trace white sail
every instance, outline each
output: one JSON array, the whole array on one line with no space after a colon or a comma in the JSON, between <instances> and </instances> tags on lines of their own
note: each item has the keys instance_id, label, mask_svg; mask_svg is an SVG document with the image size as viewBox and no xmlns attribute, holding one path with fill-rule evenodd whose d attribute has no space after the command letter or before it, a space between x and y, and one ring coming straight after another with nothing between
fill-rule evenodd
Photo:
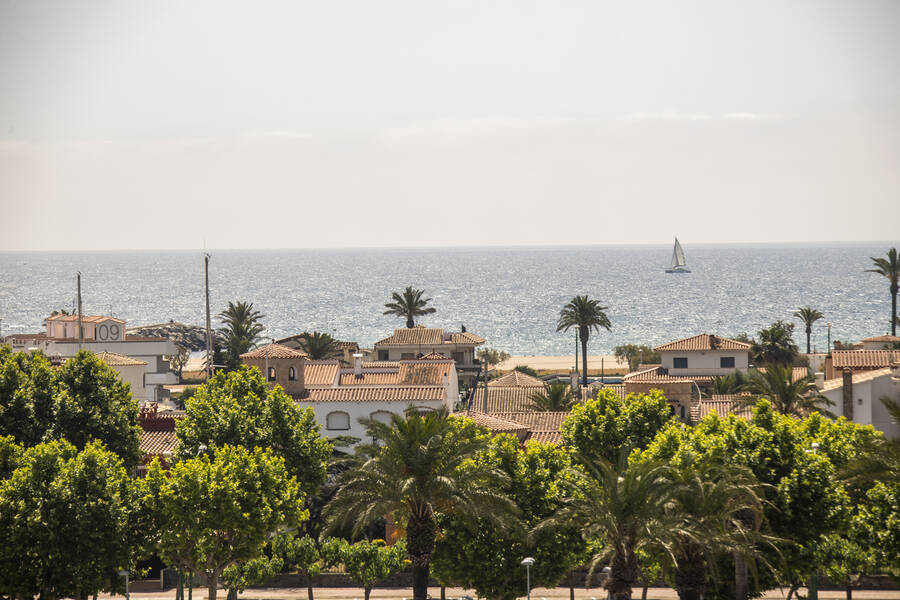
<instances>
[{"instance_id":1,"label":"white sail","mask_svg":"<svg viewBox=\"0 0 900 600\"><path fill-rule=\"evenodd\" d=\"M680 267L684 267L686 264L684 254L681 246L679 242L676 237L672 256L671 267L673 269Z\"/></svg>"}]
</instances>

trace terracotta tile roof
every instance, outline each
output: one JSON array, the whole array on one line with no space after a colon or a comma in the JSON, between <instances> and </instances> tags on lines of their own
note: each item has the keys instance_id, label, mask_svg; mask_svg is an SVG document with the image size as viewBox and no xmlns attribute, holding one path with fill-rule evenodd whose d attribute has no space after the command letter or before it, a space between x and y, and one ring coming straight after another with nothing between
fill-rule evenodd
<instances>
[{"instance_id":1,"label":"terracotta tile roof","mask_svg":"<svg viewBox=\"0 0 900 600\"><path fill-rule=\"evenodd\" d=\"M486 413L503 412L518 412L525 411L532 402L530 397L541 390L536 388L518 387L492 387L488 386L488 400ZM484 389L480 384L475 391L470 405L474 410L484 411Z\"/></svg>"},{"instance_id":2,"label":"terracotta tile roof","mask_svg":"<svg viewBox=\"0 0 900 600\"><path fill-rule=\"evenodd\" d=\"M562 441L561 432L557 431L532 431L526 439L526 443L535 442L545 444L560 445Z\"/></svg>"},{"instance_id":3,"label":"terracotta tile roof","mask_svg":"<svg viewBox=\"0 0 900 600\"><path fill-rule=\"evenodd\" d=\"M449 357L437 352L431 352L419 358L419 360L449 360Z\"/></svg>"},{"instance_id":4,"label":"terracotta tile roof","mask_svg":"<svg viewBox=\"0 0 900 600\"><path fill-rule=\"evenodd\" d=\"M492 380L488 381L488 387L521 387L542 388L546 385L544 381L540 379L519 371L514 370L509 373Z\"/></svg>"},{"instance_id":5,"label":"terracotta tile roof","mask_svg":"<svg viewBox=\"0 0 900 600\"><path fill-rule=\"evenodd\" d=\"M479 345L485 343L486 339L471 332L455 332L451 334L451 343L456 344L470 344Z\"/></svg>"},{"instance_id":6,"label":"terracotta tile roof","mask_svg":"<svg viewBox=\"0 0 900 600\"><path fill-rule=\"evenodd\" d=\"M737 402L739 395L714 395L710 398L705 398L691 407L692 422L696 423L713 411L723 417L729 414L733 414L738 417L747 420L752 419L752 412L753 408L750 406L738 407Z\"/></svg>"},{"instance_id":7,"label":"terracotta tile roof","mask_svg":"<svg viewBox=\"0 0 900 600\"><path fill-rule=\"evenodd\" d=\"M354 352L359 352L359 345L357 342L347 341L337 341L336 346L342 350L348 350Z\"/></svg>"},{"instance_id":8,"label":"terracotta tile roof","mask_svg":"<svg viewBox=\"0 0 900 600\"><path fill-rule=\"evenodd\" d=\"M147 365L147 362L119 354L108 352L102 352L95 354L98 358L110 366L134 366Z\"/></svg>"},{"instance_id":9,"label":"terracotta tile roof","mask_svg":"<svg viewBox=\"0 0 900 600\"><path fill-rule=\"evenodd\" d=\"M466 344L479 345L485 342L484 338L469 332L459 332L445 333L442 328L427 328L418 326L413 328L395 329L394 334L375 343L375 348L383 346L439 346L445 344Z\"/></svg>"},{"instance_id":10,"label":"terracotta tile roof","mask_svg":"<svg viewBox=\"0 0 900 600\"><path fill-rule=\"evenodd\" d=\"M853 373L852 378L852 383L855 384L867 382L885 376L892 376L892 367L885 367L885 368L862 371ZM825 381L822 391L830 391L835 389L839 389L843 387L843 376Z\"/></svg>"},{"instance_id":11,"label":"terracotta tile roof","mask_svg":"<svg viewBox=\"0 0 900 600\"><path fill-rule=\"evenodd\" d=\"M450 373L455 370L455 365L454 361L448 359L442 360L436 360L424 361L401 361L399 372L399 383L402 385L412 386L427 385L443 385L443 378L445 375L449 377Z\"/></svg>"},{"instance_id":12,"label":"terracotta tile roof","mask_svg":"<svg viewBox=\"0 0 900 600\"><path fill-rule=\"evenodd\" d=\"M645 370L629 373L623 376L623 382L663 383L667 383L689 381L694 381L693 377L681 377L668 375L668 371L661 367L653 367Z\"/></svg>"},{"instance_id":13,"label":"terracotta tile roof","mask_svg":"<svg viewBox=\"0 0 900 600\"><path fill-rule=\"evenodd\" d=\"M362 364L363 369L372 368L399 368L401 361L363 361Z\"/></svg>"},{"instance_id":14,"label":"terracotta tile roof","mask_svg":"<svg viewBox=\"0 0 900 600\"><path fill-rule=\"evenodd\" d=\"M728 338L707 334L701 334L668 343L656 347L655 351L669 351L673 350L698 351L723 350L737 350L741 351L750 349L750 344Z\"/></svg>"},{"instance_id":15,"label":"terracotta tile roof","mask_svg":"<svg viewBox=\"0 0 900 600\"><path fill-rule=\"evenodd\" d=\"M792 382L798 381L809 375L809 369L806 367L792 367ZM756 369L761 373L766 373L766 367L760 367Z\"/></svg>"},{"instance_id":16,"label":"terracotta tile roof","mask_svg":"<svg viewBox=\"0 0 900 600\"><path fill-rule=\"evenodd\" d=\"M126 321L109 316L93 315L82 315L82 323L97 323L109 320L111 320L124 325ZM78 322L78 315L68 315L58 314L50 316L45 319L46 321L65 322Z\"/></svg>"},{"instance_id":17,"label":"terracotta tile roof","mask_svg":"<svg viewBox=\"0 0 900 600\"><path fill-rule=\"evenodd\" d=\"M340 374L339 383L340 386L357 386L361 385L365 386L382 385L399 385L399 373L397 369L387 372L379 372L365 371L359 376L355 375L352 370L342 370Z\"/></svg>"},{"instance_id":18,"label":"terracotta tile roof","mask_svg":"<svg viewBox=\"0 0 900 600\"><path fill-rule=\"evenodd\" d=\"M469 418L477 424L490 430L494 433L512 433L516 434L529 431L529 427L523 424L501 418L495 415L482 413L473 410L454 413L454 415Z\"/></svg>"},{"instance_id":19,"label":"terracotta tile roof","mask_svg":"<svg viewBox=\"0 0 900 600\"><path fill-rule=\"evenodd\" d=\"M880 336L876 336L863 339L862 342L874 342L895 343L900 342L900 336L886 335L882 335Z\"/></svg>"},{"instance_id":20,"label":"terracotta tile roof","mask_svg":"<svg viewBox=\"0 0 900 600\"><path fill-rule=\"evenodd\" d=\"M333 386L341 368L338 360L329 360L327 361L308 361L304 363L304 385L308 387L313 386Z\"/></svg>"},{"instance_id":21,"label":"terracotta tile roof","mask_svg":"<svg viewBox=\"0 0 900 600\"><path fill-rule=\"evenodd\" d=\"M842 368L846 367L855 368L881 368L890 366L894 362L900 362L900 350L836 350L832 352L832 363L834 368Z\"/></svg>"},{"instance_id":22,"label":"terracotta tile roof","mask_svg":"<svg viewBox=\"0 0 900 600\"><path fill-rule=\"evenodd\" d=\"M304 358L308 356L305 352L277 343L271 343L240 355L240 359L263 359L261 358L277 359Z\"/></svg>"},{"instance_id":23,"label":"terracotta tile roof","mask_svg":"<svg viewBox=\"0 0 900 600\"><path fill-rule=\"evenodd\" d=\"M295 398L300 402L362 402L369 401L392 402L440 401L445 400L445 388L435 386L403 387L377 387L373 388L353 386L355 387L309 389L305 396Z\"/></svg>"},{"instance_id":24,"label":"terracotta tile roof","mask_svg":"<svg viewBox=\"0 0 900 600\"><path fill-rule=\"evenodd\" d=\"M171 456L177 444L177 437L174 430L145 430L141 432L140 449L141 453L149 457L159 456L160 457L166 457Z\"/></svg>"},{"instance_id":25,"label":"terracotta tile roof","mask_svg":"<svg viewBox=\"0 0 900 600\"><path fill-rule=\"evenodd\" d=\"M593 382L589 387L591 388L592 396L593 397L599 392L604 389L609 389L616 393L619 397L623 398L626 396L625 385L623 384L602 384L599 382Z\"/></svg>"},{"instance_id":26,"label":"terracotta tile roof","mask_svg":"<svg viewBox=\"0 0 900 600\"><path fill-rule=\"evenodd\" d=\"M519 412L498 412L490 413L492 416L526 425L531 431L559 431L564 421L568 418L571 413L567 411L559 412L517 411Z\"/></svg>"}]
</instances>

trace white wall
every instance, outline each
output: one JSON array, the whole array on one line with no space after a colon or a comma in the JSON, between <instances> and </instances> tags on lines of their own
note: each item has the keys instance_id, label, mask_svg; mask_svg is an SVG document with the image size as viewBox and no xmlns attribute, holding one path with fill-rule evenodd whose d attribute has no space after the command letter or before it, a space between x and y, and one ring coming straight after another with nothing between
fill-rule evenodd
<instances>
[{"instance_id":1,"label":"white wall","mask_svg":"<svg viewBox=\"0 0 900 600\"><path fill-rule=\"evenodd\" d=\"M662 367L673 371L669 374L678 375L724 375L732 372L736 369L745 372L749 369L749 352L743 351L709 350L711 351L664 351L660 352ZM735 367L723 369L720 366L720 357L735 357ZM674 361L675 357L685 357L689 360L687 369L674 369Z\"/></svg>"},{"instance_id":2,"label":"white wall","mask_svg":"<svg viewBox=\"0 0 900 600\"><path fill-rule=\"evenodd\" d=\"M872 380L853 384L853 421L862 424L872 425L890 438L900 438L900 425L894 423L879 398L887 397L900 402L900 383L893 381L890 376L886 375ZM838 417L843 416L843 395L842 386L821 393L835 404L827 408Z\"/></svg>"},{"instance_id":3,"label":"white wall","mask_svg":"<svg viewBox=\"0 0 900 600\"><path fill-rule=\"evenodd\" d=\"M315 414L316 420L320 426L322 435L329 438L345 435L353 436L362 440L366 440L366 429L359 421L360 418L370 418L373 413L380 412L386 412L403 416L406 410L410 405L435 410L445 406L445 402L439 401L417 402L317 402L307 402L299 401L298 405L302 408L312 408ZM328 430L327 425L327 414L337 411L342 411L348 413L350 417L350 430Z\"/></svg>"}]
</instances>

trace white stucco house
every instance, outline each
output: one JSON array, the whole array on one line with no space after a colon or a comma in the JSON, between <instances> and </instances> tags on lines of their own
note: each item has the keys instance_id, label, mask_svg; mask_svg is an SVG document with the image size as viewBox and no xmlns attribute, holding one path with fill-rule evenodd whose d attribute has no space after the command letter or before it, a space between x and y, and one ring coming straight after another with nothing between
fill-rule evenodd
<instances>
[{"instance_id":1,"label":"white stucco house","mask_svg":"<svg viewBox=\"0 0 900 600\"><path fill-rule=\"evenodd\" d=\"M714 377L728 375L737 370L746 373L749 368L749 360L750 344L732 339L704 333L657 346L655 350L659 352L661 357L661 367L666 370L666 374L672 377L708 376Z\"/></svg>"},{"instance_id":2,"label":"white stucco house","mask_svg":"<svg viewBox=\"0 0 900 600\"><path fill-rule=\"evenodd\" d=\"M431 358L388 361L364 362L360 354L355 355L353 367L344 367L338 360L310 361L305 353L276 343L261 347L241 356L242 363L258 368L272 385L281 385L297 402L299 406L312 409L326 437L350 436L365 440L366 430L362 420L371 419L388 422L393 414L403 416L409 407L423 411L436 410L442 408L452 411L458 399L458 381L454 360L435 355Z\"/></svg>"},{"instance_id":3,"label":"white stucco house","mask_svg":"<svg viewBox=\"0 0 900 600\"><path fill-rule=\"evenodd\" d=\"M175 343L166 338L146 337L127 335L125 329L126 321L109 316L95 315L82 315L83 343L79 343L78 326L78 316L58 314L48 317L45 321L46 329L44 333L32 334L14 334L3 339L16 351L28 351L39 350L49 357L69 358L76 355L80 345L83 349L99 354L105 353L133 359L145 363L141 386L132 384L132 392L140 402L159 401L163 399L162 386L177 383L177 376L170 368L167 358L177 353Z\"/></svg>"},{"instance_id":4,"label":"white stucco house","mask_svg":"<svg viewBox=\"0 0 900 600\"><path fill-rule=\"evenodd\" d=\"M857 372L846 369L842 372L842 377L820 382L820 392L834 404L827 409L839 417L842 416L856 423L871 425L884 433L887 438L900 438L900 424L893 422L890 415L880 400L884 396L900 403L900 365L896 364L891 367Z\"/></svg>"},{"instance_id":5,"label":"white stucco house","mask_svg":"<svg viewBox=\"0 0 900 600\"><path fill-rule=\"evenodd\" d=\"M438 353L454 361L459 372L459 379L466 385L471 384L481 367L480 362L475 357L476 347L485 343L485 338L470 332L450 332L440 328L428 328L417 326L412 328L395 329L394 334L374 344L374 353L378 361L392 361L416 359L429 354Z\"/></svg>"}]
</instances>

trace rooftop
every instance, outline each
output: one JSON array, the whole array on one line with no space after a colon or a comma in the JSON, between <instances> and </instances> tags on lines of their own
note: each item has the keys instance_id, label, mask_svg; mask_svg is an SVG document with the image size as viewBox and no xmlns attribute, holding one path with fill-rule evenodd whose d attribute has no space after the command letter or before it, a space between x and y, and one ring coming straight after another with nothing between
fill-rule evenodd
<instances>
[{"instance_id":1,"label":"rooftop","mask_svg":"<svg viewBox=\"0 0 900 600\"><path fill-rule=\"evenodd\" d=\"M489 413L502 412L519 412L527 410L532 403L531 396L542 390L534 387L516 387L488 386L487 407L484 402L485 395L483 386L479 385L472 395L471 408Z\"/></svg>"},{"instance_id":2,"label":"rooftop","mask_svg":"<svg viewBox=\"0 0 900 600\"><path fill-rule=\"evenodd\" d=\"M372 401L391 402L443 401L445 397L445 389L439 386L393 387L372 387L353 386L349 387L308 389L306 395L296 399L300 402L368 402Z\"/></svg>"},{"instance_id":3,"label":"rooftop","mask_svg":"<svg viewBox=\"0 0 900 600\"><path fill-rule=\"evenodd\" d=\"M873 342L896 343L900 343L900 336L886 335L882 335L880 336L876 336L863 339L862 342Z\"/></svg>"},{"instance_id":4,"label":"rooftop","mask_svg":"<svg viewBox=\"0 0 900 600\"><path fill-rule=\"evenodd\" d=\"M832 352L832 364L834 368L842 368L846 367L855 368L878 368L887 367L894 363L900 363L900 350L836 350Z\"/></svg>"},{"instance_id":5,"label":"rooftop","mask_svg":"<svg viewBox=\"0 0 900 600\"><path fill-rule=\"evenodd\" d=\"M111 316L93 315L82 315L82 323L97 323L109 320L111 320L124 325L125 321ZM44 320L48 321L61 322L78 322L78 314L67 315L62 314L50 315Z\"/></svg>"},{"instance_id":6,"label":"rooftop","mask_svg":"<svg viewBox=\"0 0 900 600\"><path fill-rule=\"evenodd\" d=\"M394 334L375 343L375 347L384 346L436 346L445 344L472 345L479 345L484 343L485 339L475 334L468 332L446 332L441 328L427 328L419 326L412 328L405 328L395 329Z\"/></svg>"},{"instance_id":7,"label":"rooftop","mask_svg":"<svg viewBox=\"0 0 900 600\"><path fill-rule=\"evenodd\" d=\"M749 351L751 344L732 339L704 333L664 344L656 347L655 351L701 351L726 350Z\"/></svg>"},{"instance_id":8,"label":"rooftop","mask_svg":"<svg viewBox=\"0 0 900 600\"><path fill-rule=\"evenodd\" d=\"M306 358L308 355L304 352L276 343L271 343L240 355L240 359L261 359L265 358L274 359Z\"/></svg>"},{"instance_id":9,"label":"rooftop","mask_svg":"<svg viewBox=\"0 0 900 600\"><path fill-rule=\"evenodd\" d=\"M855 373L852 376L852 384L859 384L885 376L892 376L892 368L886 366L885 368L869 370ZM843 388L843 376L825 381L821 391L828 391Z\"/></svg>"},{"instance_id":10,"label":"rooftop","mask_svg":"<svg viewBox=\"0 0 900 600\"><path fill-rule=\"evenodd\" d=\"M519 371L514 370L497 378L488 381L488 387L521 387L542 388L546 385L544 381L540 379Z\"/></svg>"},{"instance_id":11,"label":"rooftop","mask_svg":"<svg viewBox=\"0 0 900 600\"><path fill-rule=\"evenodd\" d=\"M134 366L147 365L147 362L119 354L108 352L101 352L96 354L97 357L110 366Z\"/></svg>"}]
</instances>

